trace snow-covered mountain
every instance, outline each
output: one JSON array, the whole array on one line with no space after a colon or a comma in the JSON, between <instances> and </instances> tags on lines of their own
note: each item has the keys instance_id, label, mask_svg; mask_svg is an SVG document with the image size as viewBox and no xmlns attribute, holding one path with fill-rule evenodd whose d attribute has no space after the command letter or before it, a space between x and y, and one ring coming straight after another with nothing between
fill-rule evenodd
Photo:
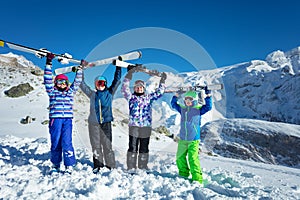
<instances>
[{"instance_id":1,"label":"snow-covered mountain","mask_svg":"<svg viewBox=\"0 0 300 200\"><path fill-rule=\"evenodd\" d=\"M224 83L225 89L214 93L216 109L226 118L245 118L258 119L275 122L283 122L287 123L300 124L300 109L299 105L300 101L300 49L299 47L285 53L281 51L275 51L267 56L266 61L260 60L255 60L248 62L220 68L213 70L203 71L190 73L183 75L186 77L185 82L189 82L199 80L205 80L212 83Z\"/></svg>"},{"instance_id":2,"label":"snow-covered mountain","mask_svg":"<svg viewBox=\"0 0 300 200\"><path fill-rule=\"evenodd\" d=\"M214 109L203 116L203 134L205 138L200 159L205 178L211 183L200 190L195 189L197 185L176 176L177 170L175 162L176 144L171 138L154 131L150 144L150 168L154 171L148 174L143 172L133 176L125 173L128 136L128 128L126 124L128 110L126 102L119 93L113 103L115 120L113 124L113 144L116 155L117 169L110 171L104 169L97 175L92 174L92 157L87 126L87 118L89 110L89 100L79 91L76 97L74 125L74 143L77 160L76 170L71 176L63 175L56 177L47 175L50 166L49 155L50 146L48 128L44 123L48 118L48 98L43 85L42 71L31 62L21 56L10 53L0 56L0 172L1 176L0 187L0 198L7 199L145 199L246 199L298 199L300 191L299 150L300 127L299 106L299 85L300 47L286 53L276 51L267 56L266 61L253 61L208 71L194 72L177 75L168 73L167 86L205 81L210 84L223 83L226 89L213 92ZM172 94L165 94L162 99L154 103L153 116L153 128L163 125L175 136L179 129L179 115L169 107ZM3 92L22 83L29 83L35 89L23 97L10 98ZM153 90L158 81L155 77L148 80L149 90ZM27 125L19 122L28 115L34 120Z\"/></svg>"}]
</instances>

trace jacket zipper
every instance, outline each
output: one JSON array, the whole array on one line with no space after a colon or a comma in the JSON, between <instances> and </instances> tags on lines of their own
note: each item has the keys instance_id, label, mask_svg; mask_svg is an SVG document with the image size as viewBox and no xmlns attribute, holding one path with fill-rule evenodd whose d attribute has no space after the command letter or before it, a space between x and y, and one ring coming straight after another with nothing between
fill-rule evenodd
<instances>
[{"instance_id":1,"label":"jacket zipper","mask_svg":"<svg viewBox=\"0 0 300 200\"><path fill-rule=\"evenodd\" d=\"M103 121L102 112L102 106L100 98L99 99L99 111L100 119L100 123L101 125Z\"/></svg>"},{"instance_id":2,"label":"jacket zipper","mask_svg":"<svg viewBox=\"0 0 300 200\"><path fill-rule=\"evenodd\" d=\"M185 132L186 132L185 136L185 140L189 139L188 138L188 134L187 125L187 116L189 108L188 107L185 113Z\"/></svg>"}]
</instances>

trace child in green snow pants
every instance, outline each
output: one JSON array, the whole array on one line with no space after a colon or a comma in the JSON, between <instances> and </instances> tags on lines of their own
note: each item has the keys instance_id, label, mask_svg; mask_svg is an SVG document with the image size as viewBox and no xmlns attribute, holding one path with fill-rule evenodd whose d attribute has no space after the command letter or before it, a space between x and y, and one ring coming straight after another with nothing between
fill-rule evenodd
<instances>
[{"instance_id":1,"label":"child in green snow pants","mask_svg":"<svg viewBox=\"0 0 300 200\"><path fill-rule=\"evenodd\" d=\"M202 172L198 155L199 150L200 136L201 115L202 115L211 110L212 106L212 98L210 95L210 91L206 90L207 97L205 99L205 105L202 106L198 104L198 94L194 91L189 91L184 94L184 105L180 105L178 102L178 94L172 97L171 106L181 114L180 131L179 136L178 147L176 157L176 162L179 172L180 176L188 178L191 172L193 181L197 181L202 184L203 183Z\"/></svg>"},{"instance_id":2,"label":"child in green snow pants","mask_svg":"<svg viewBox=\"0 0 300 200\"><path fill-rule=\"evenodd\" d=\"M200 183L203 183L202 172L199 159L198 157L199 145L199 140L192 141L180 140L178 142L178 147L176 157L176 163L179 170L179 175L183 177L188 178L191 172L192 176L192 180L197 181Z\"/></svg>"}]
</instances>

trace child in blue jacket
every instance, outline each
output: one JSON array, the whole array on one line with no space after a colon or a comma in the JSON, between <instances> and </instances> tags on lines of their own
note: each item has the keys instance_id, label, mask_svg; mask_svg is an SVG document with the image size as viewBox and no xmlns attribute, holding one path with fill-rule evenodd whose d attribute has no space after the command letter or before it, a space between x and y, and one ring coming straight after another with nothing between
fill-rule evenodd
<instances>
[{"instance_id":1,"label":"child in blue jacket","mask_svg":"<svg viewBox=\"0 0 300 200\"><path fill-rule=\"evenodd\" d=\"M210 91L206 89L207 96L205 99L206 104L202 106L198 104L198 95L196 91L189 91L184 94L184 105L181 105L177 102L179 94L175 94L172 99L171 106L181 114L180 134L178 143L178 147L176 155L176 163L179 171L179 175L183 177L188 178L191 172L193 182L194 181L198 181L201 185L203 182L202 172L198 155L199 150L200 136L201 116L212 109L212 98L210 95Z\"/></svg>"},{"instance_id":2,"label":"child in blue jacket","mask_svg":"<svg viewBox=\"0 0 300 200\"><path fill-rule=\"evenodd\" d=\"M62 74L56 76L53 84L52 64L53 54L49 53L47 55L46 65L44 71L44 80L46 91L49 97L49 128L51 143L51 157L50 159L53 165L51 173L60 171L60 164L63 158L64 163L66 170L65 172L70 173L72 172L72 168L76 162L72 140L72 129L73 109L74 95L76 91L77 91L82 80L82 70L80 67L76 74L75 80L70 87L69 84L68 77Z\"/></svg>"},{"instance_id":3,"label":"child in blue jacket","mask_svg":"<svg viewBox=\"0 0 300 200\"><path fill-rule=\"evenodd\" d=\"M112 124L113 119L112 106L113 96L118 87L120 83L121 75L121 68L117 66L116 67L114 78L110 86L108 85L106 77L100 75L95 78L94 82L95 86L95 90L90 88L85 82L83 75L83 80L80 86L81 90L89 97L90 101L90 112L88 120L88 124L90 141L92 147L93 157L93 173L98 173L102 167L107 167L109 170L116 167L115 155L112 146Z\"/></svg>"}]
</instances>

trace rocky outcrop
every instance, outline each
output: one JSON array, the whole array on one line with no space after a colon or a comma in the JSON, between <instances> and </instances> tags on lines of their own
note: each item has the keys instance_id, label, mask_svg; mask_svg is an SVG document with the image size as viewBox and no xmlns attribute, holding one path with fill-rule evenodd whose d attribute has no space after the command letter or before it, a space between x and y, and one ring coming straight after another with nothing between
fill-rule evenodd
<instances>
[{"instance_id":1,"label":"rocky outcrop","mask_svg":"<svg viewBox=\"0 0 300 200\"><path fill-rule=\"evenodd\" d=\"M33 90L35 89L28 83L22 83L24 84L20 84L16 86L14 86L8 90L4 91L5 94L9 97L15 98L18 97L24 96Z\"/></svg>"},{"instance_id":2,"label":"rocky outcrop","mask_svg":"<svg viewBox=\"0 0 300 200\"><path fill-rule=\"evenodd\" d=\"M227 157L238 159L251 160L264 163L285 165L286 166L300 168L300 150L299 146L300 142L300 126L290 124L269 122L257 120L245 119L228 119L224 120L219 120L208 123L202 127L202 138L204 138L204 143L206 148L213 153Z\"/></svg>"}]
</instances>

